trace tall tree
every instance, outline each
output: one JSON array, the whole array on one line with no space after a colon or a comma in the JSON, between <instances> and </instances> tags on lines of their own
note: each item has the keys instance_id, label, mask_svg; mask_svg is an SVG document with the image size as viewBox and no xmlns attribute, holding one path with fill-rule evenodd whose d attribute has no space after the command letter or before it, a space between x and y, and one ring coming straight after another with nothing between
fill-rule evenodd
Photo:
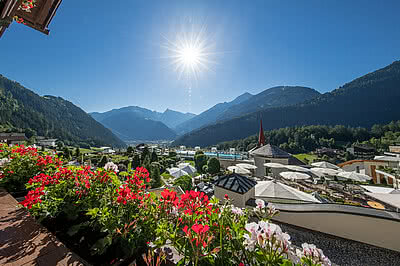
<instances>
[{"instance_id":1,"label":"tall tree","mask_svg":"<svg viewBox=\"0 0 400 266\"><path fill-rule=\"evenodd\" d=\"M158 157L156 152L154 150L151 154L151 162L157 162L158 161Z\"/></svg>"},{"instance_id":2,"label":"tall tree","mask_svg":"<svg viewBox=\"0 0 400 266\"><path fill-rule=\"evenodd\" d=\"M132 168L135 169L136 169L136 168L141 166L141 162L139 154L135 154L132 160Z\"/></svg>"},{"instance_id":3,"label":"tall tree","mask_svg":"<svg viewBox=\"0 0 400 266\"><path fill-rule=\"evenodd\" d=\"M104 167L105 165L108 161L108 159L106 155L103 155L98 165L98 167Z\"/></svg>"},{"instance_id":4,"label":"tall tree","mask_svg":"<svg viewBox=\"0 0 400 266\"><path fill-rule=\"evenodd\" d=\"M150 160L150 153L148 148L147 146L145 147L144 148L141 155L141 161L144 162L146 158L149 158Z\"/></svg>"},{"instance_id":5,"label":"tall tree","mask_svg":"<svg viewBox=\"0 0 400 266\"><path fill-rule=\"evenodd\" d=\"M207 164L208 168L208 173L212 174L216 174L220 172L220 163L218 159L214 157L213 157L209 159Z\"/></svg>"},{"instance_id":6,"label":"tall tree","mask_svg":"<svg viewBox=\"0 0 400 266\"><path fill-rule=\"evenodd\" d=\"M207 164L207 156L203 154L197 154L199 155L195 155L195 166L197 170L199 173L203 173L203 166Z\"/></svg>"},{"instance_id":7,"label":"tall tree","mask_svg":"<svg viewBox=\"0 0 400 266\"><path fill-rule=\"evenodd\" d=\"M151 168L150 176L151 178L151 185L153 188L157 188L161 186L161 179L159 167L156 165L152 165Z\"/></svg>"},{"instance_id":8,"label":"tall tree","mask_svg":"<svg viewBox=\"0 0 400 266\"><path fill-rule=\"evenodd\" d=\"M80 149L78 146L75 151L75 156L78 160L81 154Z\"/></svg>"}]
</instances>

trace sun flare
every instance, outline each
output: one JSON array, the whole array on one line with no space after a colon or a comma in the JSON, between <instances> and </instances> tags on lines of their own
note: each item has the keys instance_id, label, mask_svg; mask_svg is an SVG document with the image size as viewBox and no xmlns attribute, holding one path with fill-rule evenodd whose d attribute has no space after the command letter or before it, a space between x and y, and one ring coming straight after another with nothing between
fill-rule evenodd
<instances>
[{"instance_id":1,"label":"sun flare","mask_svg":"<svg viewBox=\"0 0 400 266\"><path fill-rule=\"evenodd\" d=\"M199 61L201 56L200 49L199 49L196 47L185 47L180 53L180 60L181 60L183 64L190 66L196 65Z\"/></svg>"},{"instance_id":2,"label":"sun flare","mask_svg":"<svg viewBox=\"0 0 400 266\"><path fill-rule=\"evenodd\" d=\"M210 40L209 36L206 33L205 27L201 27L197 32L192 28L189 30L183 31L176 33L175 38L170 39L164 36L163 37L166 42L162 47L167 51L166 59L170 59L169 65L172 65L174 70L178 73L180 79L184 79L190 84L194 81L196 81L201 73L206 70L210 70L210 65L214 62L210 59L214 53L212 52L214 45Z\"/></svg>"}]
</instances>

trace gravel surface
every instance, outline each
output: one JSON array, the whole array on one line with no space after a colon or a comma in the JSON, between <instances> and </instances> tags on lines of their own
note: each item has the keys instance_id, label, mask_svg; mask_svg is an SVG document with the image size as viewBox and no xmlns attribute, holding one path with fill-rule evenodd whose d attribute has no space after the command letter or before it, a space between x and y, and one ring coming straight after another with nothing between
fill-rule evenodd
<instances>
[{"instance_id":1,"label":"gravel surface","mask_svg":"<svg viewBox=\"0 0 400 266\"><path fill-rule=\"evenodd\" d=\"M286 224L279 223L275 221L273 222L279 224L284 232L286 232L291 236L291 240L294 245L301 247L302 243L306 242L310 244L315 244L318 248L322 249L324 253L331 261L334 264L342 266L400 266L400 253L386 249L338 237Z\"/></svg>"}]
</instances>

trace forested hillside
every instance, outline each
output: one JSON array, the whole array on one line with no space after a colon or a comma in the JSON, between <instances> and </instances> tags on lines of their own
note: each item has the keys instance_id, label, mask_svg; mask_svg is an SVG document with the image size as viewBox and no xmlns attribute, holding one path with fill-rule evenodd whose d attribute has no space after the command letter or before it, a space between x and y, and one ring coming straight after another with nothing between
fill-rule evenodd
<instances>
[{"instance_id":1,"label":"forested hillside","mask_svg":"<svg viewBox=\"0 0 400 266\"><path fill-rule=\"evenodd\" d=\"M385 125L375 125L370 129L358 127L332 126L311 126L289 127L272 130L264 132L267 142L278 146L284 150L291 153L307 153L323 147L332 148L341 148L348 147L355 143L360 143L367 144L379 150L387 150L389 145L400 144L400 121L396 121ZM230 148L235 148L240 151L247 151L256 146L258 142L258 134L238 140L223 142L217 145L219 150L227 150Z\"/></svg>"},{"instance_id":2,"label":"forested hillside","mask_svg":"<svg viewBox=\"0 0 400 266\"><path fill-rule=\"evenodd\" d=\"M280 128L307 125L337 125L370 127L375 124L382 124L398 120L400 116L400 108L398 107L400 100L400 61L397 61L386 67L356 79L333 91L317 97L307 102L292 106L274 108L270 108L227 121L208 126L185 135L176 140L172 145L201 146L206 146L215 144L224 141L239 139L258 133L260 116L263 120L264 129L268 130Z\"/></svg>"},{"instance_id":3,"label":"forested hillside","mask_svg":"<svg viewBox=\"0 0 400 266\"><path fill-rule=\"evenodd\" d=\"M22 86L18 83L10 80L0 74L0 124L10 127L19 128L29 131L33 134L60 139L67 144L101 146L105 145L116 146L125 146L125 144L109 130L95 120L89 115L81 109L70 102L59 97L49 96L40 96Z\"/></svg>"}]
</instances>

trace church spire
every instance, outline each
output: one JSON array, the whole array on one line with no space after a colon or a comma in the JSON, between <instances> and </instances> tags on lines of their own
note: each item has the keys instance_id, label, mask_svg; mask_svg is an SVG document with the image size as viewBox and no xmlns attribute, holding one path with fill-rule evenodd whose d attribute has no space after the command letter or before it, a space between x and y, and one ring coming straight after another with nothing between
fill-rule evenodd
<instances>
[{"instance_id":1,"label":"church spire","mask_svg":"<svg viewBox=\"0 0 400 266\"><path fill-rule=\"evenodd\" d=\"M262 124L262 120L260 117L260 129L258 142L258 146L260 147L265 145L265 139L264 132Z\"/></svg>"}]
</instances>

